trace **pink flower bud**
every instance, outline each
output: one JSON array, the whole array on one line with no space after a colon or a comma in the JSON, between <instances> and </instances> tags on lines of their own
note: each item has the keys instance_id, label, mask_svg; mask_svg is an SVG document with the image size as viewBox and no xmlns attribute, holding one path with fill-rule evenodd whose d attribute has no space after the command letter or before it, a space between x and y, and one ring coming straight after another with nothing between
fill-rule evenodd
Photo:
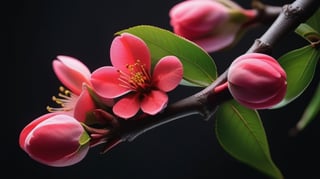
<instances>
[{"instance_id":1,"label":"pink flower bud","mask_svg":"<svg viewBox=\"0 0 320 179\"><path fill-rule=\"evenodd\" d=\"M235 100L236 100L241 104L250 108L256 109L260 109L269 108L275 105L281 101L285 95L287 86L286 78L286 74L284 70L276 60L270 56L264 54L256 53L251 53L249 54L245 54L239 57L232 62L228 71L228 86L231 93Z\"/></svg>"},{"instance_id":2,"label":"pink flower bud","mask_svg":"<svg viewBox=\"0 0 320 179\"><path fill-rule=\"evenodd\" d=\"M220 50L227 47L231 45L235 42L237 35L240 34L241 27L250 20L254 18L257 14L255 10L247 10L242 8L236 4L228 0L223 1L207 0L187 0L175 5L170 11L169 15L171 19L170 23L173 28L174 33L181 36L186 38L194 42L203 48L208 52L212 52Z\"/></svg>"},{"instance_id":3,"label":"pink flower bud","mask_svg":"<svg viewBox=\"0 0 320 179\"><path fill-rule=\"evenodd\" d=\"M81 161L86 155L89 149L89 140L84 140L84 142L82 137L86 135L86 132L82 126L77 120L70 116L62 114L54 113L48 113L38 118L29 124L24 128L20 134L19 143L21 148L33 159L41 163L49 166L60 167L69 166L77 163Z\"/></svg>"}]
</instances>

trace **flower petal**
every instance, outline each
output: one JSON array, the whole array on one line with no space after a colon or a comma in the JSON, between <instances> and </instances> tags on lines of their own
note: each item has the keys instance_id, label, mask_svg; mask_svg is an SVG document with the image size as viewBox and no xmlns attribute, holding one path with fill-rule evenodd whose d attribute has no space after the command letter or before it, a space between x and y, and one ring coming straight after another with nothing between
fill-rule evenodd
<instances>
[{"instance_id":1,"label":"flower petal","mask_svg":"<svg viewBox=\"0 0 320 179\"><path fill-rule=\"evenodd\" d=\"M80 122L85 122L86 118L88 112L90 112L94 109L96 108L95 105L95 104L90 94L89 94L86 84L85 86L84 84L83 89L76 103L74 108L74 112L73 114L75 119L76 119Z\"/></svg>"},{"instance_id":2,"label":"flower petal","mask_svg":"<svg viewBox=\"0 0 320 179\"><path fill-rule=\"evenodd\" d=\"M214 36L203 38L193 39L194 42L206 51L209 52L213 52L221 50L228 47L234 42L236 38L236 34L229 34L223 33L216 36ZM228 29L230 29L229 27Z\"/></svg>"},{"instance_id":3,"label":"flower petal","mask_svg":"<svg viewBox=\"0 0 320 179\"><path fill-rule=\"evenodd\" d=\"M239 103L240 103L248 107L250 107L256 109L266 109L270 108L275 105L279 103L283 98L285 95L287 87L285 86L281 86L278 91L272 96L271 96L264 101L262 102L259 101L255 102L251 102L245 99L237 99Z\"/></svg>"},{"instance_id":4,"label":"flower petal","mask_svg":"<svg viewBox=\"0 0 320 179\"><path fill-rule=\"evenodd\" d=\"M26 138L30 132L31 131L40 123L45 120L55 115L57 115L57 113L48 113L46 114L41 116L34 120L30 123L21 131L19 139L19 144L21 148L24 148L25 144Z\"/></svg>"},{"instance_id":5,"label":"flower petal","mask_svg":"<svg viewBox=\"0 0 320 179\"><path fill-rule=\"evenodd\" d=\"M115 98L124 94L128 93L130 90L120 85L122 83L119 81L120 73L114 67L108 66L104 66L106 67L101 67L94 71L91 76L91 81L94 91L100 96L104 98Z\"/></svg>"},{"instance_id":6,"label":"flower petal","mask_svg":"<svg viewBox=\"0 0 320 179\"><path fill-rule=\"evenodd\" d=\"M68 56L62 55L58 55L57 58L57 60L61 61L63 64L69 68L82 73L82 74L88 78L90 77L91 73L87 66L84 64L79 60L75 58Z\"/></svg>"},{"instance_id":7,"label":"flower petal","mask_svg":"<svg viewBox=\"0 0 320 179\"><path fill-rule=\"evenodd\" d=\"M51 163L51 166L58 167L64 167L73 165L80 162L81 161L85 158L90 148L90 146L88 142L87 144L80 146L78 150L62 159L55 161Z\"/></svg>"},{"instance_id":8,"label":"flower petal","mask_svg":"<svg viewBox=\"0 0 320 179\"><path fill-rule=\"evenodd\" d=\"M167 106L168 98L167 94L161 91L156 90L152 90L148 95L144 97L141 103L141 107L142 111L148 114L153 115L157 114L158 113Z\"/></svg>"},{"instance_id":9,"label":"flower petal","mask_svg":"<svg viewBox=\"0 0 320 179\"><path fill-rule=\"evenodd\" d=\"M78 95L81 93L82 88L82 84L85 83L90 84L89 78L91 74L90 70L80 61L72 57L60 55L56 57L58 58L54 60L52 64L53 65L53 69L58 79L69 89L75 94Z\"/></svg>"},{"instance_id":10,"label":"flower petal","mask_svg":"<svg viewBox=\"0 0 320 179\"><path fill-rule=\"evenodd\" d=\"M170 91L177 87L177 86L180 82L182 80L183 74L183 66L179 59L177 57L173 56L167 56L160 59L160 60L156 65L154 69L152 79L155 86L159 89L166 92Z\"/></svg>"},{"instance_id":11,"label":"flower petal","mask_svg":"<svg viewBox=\"0 0 320 179\"><path fill-rule=\"evenodd\" d=\"M127 72L127 65L134 64L140 59L140 63L145 65L145 68L149 74L151 66L151 58L149 50L147 46L144 41L143 41L139 38L131 34L127 33L124 33L119 36L115 37L111 45L110 52L110 56L112 65L116 68L125 72Z\"/></svg>"},{"instance_id":12,"label":"flower petal","mask_svg":"<svg viewBox=\"0 0 320 179\"><path fill-rule=\"evenodd\" d=\"M132 95L128 95L118 101L113 107L113 112L118 116L122 118L127 119L134 116L139 110L140 106L139 103L139 96L136 94L130 94Z\"/></svg>"}]
</instances>

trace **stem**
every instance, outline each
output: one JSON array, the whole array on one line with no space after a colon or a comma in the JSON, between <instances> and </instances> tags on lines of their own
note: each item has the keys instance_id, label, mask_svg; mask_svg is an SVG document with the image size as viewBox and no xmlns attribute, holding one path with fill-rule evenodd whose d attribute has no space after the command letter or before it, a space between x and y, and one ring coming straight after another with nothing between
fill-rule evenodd
<instances>
[{"instance_id":1,"label":"stem","mask_svg":"<svg viewBox=\"0 0 320 179\"><path fill-rule=\"evenodd\" d=\"M305 22L308 18L312 16L315 11L319 8L320 2L319 0L296 0L291 4L283 6L283 10L278 17L265 33L258 39L254 43L248 51L248 53L253 52L263 53L270 54L272 51L272 47L275 46L278 41L287 34L297 28L300 23Z\"/></svg>"},{"instance_id":2,"label":"stem","mask_svg":"<svg viewBox=\"0 0 320 179\"><path fill-rule=\"evenodd\" d=\"M121 141L131 141L140 135L152 129L162 125L190 115L199 114L208 120L214 113L219 104L229 99L232 99L228 89L218 93L213 92L215 88L223 84L227 81L227 70L220 75L212 84L201 91L191 96L170 105L161 113L155 116L140 116L140 119L124 122L121 129L123 135L121 135ZM256 40L246 53L251 53L253 52L269 54L272 52L272 47L273 47L287 34L292 31L301 23L305 21L318 9L320 2L319 0L295 0L292 4L283 6L282 11L278 17L270 27L260 38Z\"/></svg>"},{"instance_id":3,"label":"stem","mask_svg":"<svg viewBox=\"0 0 320 179\"><path fill-rule=\"evenodd\" d=\"M191 115L198 114L204 117L205 120L209 120L214 113L216 108L220 104L224 101L232 98L228 90L225 90L218 93L214 93L214 89L220 85L226 82L226 77L227 73L225 72L210 85L201 91L195 94L177 102L170 105L161 113L155 116L143 116L135 120L126 121L119 126L124 127L121 129L125 135L122 135L122 141L131 141L140 135L154 128L173 121L177 119L183 118Z\"/></svg>"},{"instance_id":4,"label":"stem","mask_svg":"<svg viewBox=\"0 0 320 179\"><path fill-rule=\"evenodd\" d=\"M252 5L252 8L257 10L258 12L258 16L255 18L257 19L252 22L254 23L269 24L273 23L276 18L278 17L282 10L282 7L280 6L273 6L262 3L260 0L252 0L251 7Z\"/></svg>"}]
</instances>

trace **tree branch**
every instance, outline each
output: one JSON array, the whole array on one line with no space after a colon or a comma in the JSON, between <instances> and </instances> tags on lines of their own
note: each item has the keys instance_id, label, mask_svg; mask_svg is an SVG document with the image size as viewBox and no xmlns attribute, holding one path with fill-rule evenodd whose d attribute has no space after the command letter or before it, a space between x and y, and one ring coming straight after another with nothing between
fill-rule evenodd
<instances>
[{"instance_id":1,"label":"tree branch","mask_svg":"<svg viewBox=\"0 0 320 179\"><path fill-rule=\"evenodd\" d=\"M232 98L228 90L216 93L214 89L227 81L227 70L219 76L212 84L201 91L191 96L170 105L161 113L154 116L149 116L143 115L134 120L123 121L121 125L119 133L120 135L121 141L131 141L142 134L152 129L180 118L196 114L202 115L204 119L210 119L214 113L219 104L227 100ZM261 37L254 42L252 46L248 49L247 53L255 52L268 54L272 54L272 48L287 34L292 31L301 23L306 21L319 8L320 0L295 0L292 4L284 5L280 14L271 26Z\"/></svg>"},{"instance_id":2,"label":"tree branch","mask_svg":"<svg viewBox=\"0 0 320 179\"><path fill-rule=\"evenodd\" d=\"M291 4L283 6L283 10L278 17L265 33L258 39L254 43L248 51L248 53L252 52L256 52L270 54L272 53L272 49L276 44L278 42L287 34L297 28L300 23L305 22L308 18L312 16L319 7L320 1L316 0L296 0Z\"/></svg>"}]
</instances>

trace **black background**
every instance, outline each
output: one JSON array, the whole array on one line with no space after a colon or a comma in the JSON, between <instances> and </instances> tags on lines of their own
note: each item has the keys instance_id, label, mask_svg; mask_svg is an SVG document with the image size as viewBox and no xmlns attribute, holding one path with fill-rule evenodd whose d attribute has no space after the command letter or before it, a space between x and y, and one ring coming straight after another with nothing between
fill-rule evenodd
<instances>
[{"instance_id":1,"label":"black background","mask_svg":"<svg viewBox=\"0 0 320 179\"><path fill-rule=\"evenodd\" d=\"M22 177L26 178L39 177L50 179L73 177L78 178L90 178L123 179L128 178L151 179L201 179L212 178L227 179L232 178L263 179L268 177L229 156L218 143L214 133L214 118L209 121L203 121L201 117L196 115L178 120L152 130L139 137L131 143L123 143L104 155L99 155L100 147L92 148L84 160L73 166L62 168L57 168L45 166L34 161L18 146L18 136L23 127L36 118L46 112L46 106L52 104L51 96L57 94L60 83L53 73L51 62L58 55L68 55L78 58L88 66L92 71L101 66L109 64L109 47L115 32L135 25L148 24L171 30L168 13L169 9L180 1L167 0L131 1L127 0L117 1L90 1L36 0L32 1L13 1L10 12L6 14L9 24L9 56L5 61L11 65L2 66L8 70L6 77L9 83L1 85L7 92L2 95L9 98L9 108L7 118L3 120L2 137L3 141L2 146L3 167L1 167L2 175L9 174L10 178ZM320 127L319 116L301 133L295 137L289 137L288 132L296 123L302 114L304 108L312 95L319 77L318 71L314 80L305 93L287 107L275 110L267 110L259 111L267 134L272 158L287 179L313 179L320 178L319 167L319 147ZM226 52L212 53L220 73L224 70L232 60L246 51L253 42L257 38L266 30L267 26L260 26L248 31L240 42L231 50ZM286 51L307 44L304 40L292 33L284 37L274 50L274 57L278 57ZM192 94L199 89L180 87L171 94L173 100L180 99ZM264 1L274 5L280 5L291 1ZM250 0L236 1L245 7L249 7Z\"/></svg>"}]
</instances>

